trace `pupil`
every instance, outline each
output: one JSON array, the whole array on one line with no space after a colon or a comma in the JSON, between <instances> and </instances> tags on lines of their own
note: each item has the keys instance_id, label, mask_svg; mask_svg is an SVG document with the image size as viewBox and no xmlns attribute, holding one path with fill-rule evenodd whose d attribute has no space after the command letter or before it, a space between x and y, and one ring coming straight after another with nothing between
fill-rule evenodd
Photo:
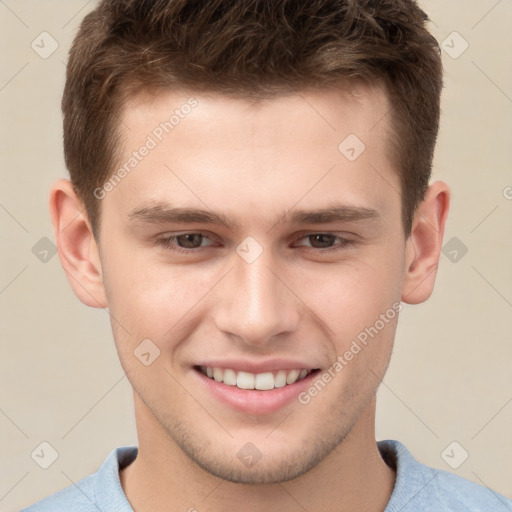
<instances>
[{"instance_id":1,"label":"pupil","mask_svg":"<svg viewBox=\"0 0 512 512\"><path fill-rule=\"evenodd\" d=\"M189 234L179 235L177 238L179 245L186 248L194 248L200 246L202 234Z\"/></svg>"},{"instance_id":2,"label":"pupil","mask_svg":"<svg viewBox=\"0 0 512 512\"><path fill-rule=\"evenodd\" d=\"M309 241L315 241L315 243L312 243L313 247L327 247L331 245L334 241L334 235L326 234L317 234L315 235L311 235L311 240ZM319 245L315 245L315 244L318 240L319 241Z\"/></svg>"}]
</instances>

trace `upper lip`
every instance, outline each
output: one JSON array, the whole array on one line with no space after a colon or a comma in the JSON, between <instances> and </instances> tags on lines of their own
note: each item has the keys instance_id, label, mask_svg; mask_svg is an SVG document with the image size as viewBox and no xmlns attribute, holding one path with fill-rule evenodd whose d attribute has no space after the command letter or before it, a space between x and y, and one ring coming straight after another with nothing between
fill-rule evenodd
<instances>
[{"instance_id":1,"label":"upper lip","mask_svg":"<svg viewBox=\"0 0 512 512\"><path fill-rule=\"evenodd\" d=\"M255 374L283 370L305 369L310 370L319 368L303 361L287 359L272 359L256 361L238 359L226 360L212 360L214 359L202 361L194 366L199 366L226 369L232 369L238 371L243 371Z\"/></svg>"}]
</instances>

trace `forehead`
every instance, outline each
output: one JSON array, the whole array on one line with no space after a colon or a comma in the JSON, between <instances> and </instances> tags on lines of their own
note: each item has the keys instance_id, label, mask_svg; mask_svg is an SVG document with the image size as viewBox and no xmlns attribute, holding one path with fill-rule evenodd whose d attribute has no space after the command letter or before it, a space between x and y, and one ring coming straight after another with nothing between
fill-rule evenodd
<instances>
[{"instance_id":1,"label":"forehead","mask_svg":"<svg viewBox=\"0 0 512 512\"><path fill-rule=\"evenodd\" d=\"M389 104L383 88L359 85L346 89L323 89L305 90L256 102L246 99L181 90L177 91L144 92L128 99L120 116L121 147L118 167L124 166L128 171L122 181L109 193L107 203L117 207L126 217L134 207L157 202L168 202L179 207L209 207L237 217L236 222L269 212L288 210L297 202L317 208L323 204L338 202L381 210L397 209L388 203L392 193L399 190L398 177L387 156L387 143L389 136ZM132 167L129 171L125 164L131 161Z\"/></svg>"},{"instance_id":2,"label":"forehead","mask_svg":"<svg viewBox=\"0 0 512 512\"><path fill-rule=\"evenodd\" d=\"M245 130L239 133L242 138L247 135L247 130L254 129L253 135L258 135L258 125L265 125L265 133L269 136L292 134L296 136L301 131L322 135L324 131L341 132L349 127L363 137L368 128L373 129L379 124L381 129L386 129L387 121L386 116L390 109L388 98L383 85L372 86L361 83L354 83L328 88L311 88L285 94L278 94L264 98L251 96L232 96L219 94L181 90L143 90L125 100L120 117L121 122L120 131L127 137L132 128L150 131L155 121L166 122L174 115L175 129L185 117L189 119L188 125L200 120L215 119L218 134L222 136L222 131L234 123ZM307 126L302 124L291 126L295 120L302 119L306 116L310 118ZM199 108L187 108L193 98L197 101ZM244 138L244 143L250 142Z\"/></svg>"}]
</instances>

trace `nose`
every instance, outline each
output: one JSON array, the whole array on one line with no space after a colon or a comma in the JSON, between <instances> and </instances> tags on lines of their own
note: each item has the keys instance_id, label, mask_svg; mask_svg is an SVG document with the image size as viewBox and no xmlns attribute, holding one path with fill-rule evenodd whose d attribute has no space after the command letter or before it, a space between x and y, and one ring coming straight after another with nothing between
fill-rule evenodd
<instances>
[{"instance_id":1,"label":"nose","mask_svg":"<svg viewBox=\"0 0 512 512\"><path fill-rule=\"evenodd\" d=\"M294 294L292 286L286 282L286 273L281 266L278 266L270 251L264 251L253 263L248 263L235 254L234 267L222 284L218 292L218 300L214 315L217 328L225 333L235 337L254 348L263 347L275 341L278 335L290 334L296 330L299 322L301 303Z\"/></svg>"}]
</instances>

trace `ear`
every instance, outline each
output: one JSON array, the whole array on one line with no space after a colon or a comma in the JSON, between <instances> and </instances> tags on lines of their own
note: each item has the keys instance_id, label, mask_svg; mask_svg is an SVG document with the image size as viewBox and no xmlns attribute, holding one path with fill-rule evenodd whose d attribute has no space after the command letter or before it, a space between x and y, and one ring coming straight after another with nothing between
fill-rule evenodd
<instances>
[{"instance_id":1,"label":"ear","mask_svg":"<svg viewBox=\"0 0 512 512\"><path fill-rule=\"evenodd\" d=\"M101 308L107 308L106 296L103 284L99 249L96 243L88 217L82 202L75 192L69 180L61 179L53 184L50 191L49 206L59 257L75 295L85 304L92 307Z\"/></svg>"},{"instance_id":2,"label":"ear","mask_svg":"<svg viewBox=\"0 0 512 512\"><path fill-rule=\"evenodd\" d=\"M402 301L411 304L416 304L424 302L431 296L436 278L446 220L449 208L450 194L448 186L442 182L435 182L429 186L424 199L418 207L414 217L411 233L406 243L406 261L404 281L402 292Z\"/></svg>"}]
</instances>

